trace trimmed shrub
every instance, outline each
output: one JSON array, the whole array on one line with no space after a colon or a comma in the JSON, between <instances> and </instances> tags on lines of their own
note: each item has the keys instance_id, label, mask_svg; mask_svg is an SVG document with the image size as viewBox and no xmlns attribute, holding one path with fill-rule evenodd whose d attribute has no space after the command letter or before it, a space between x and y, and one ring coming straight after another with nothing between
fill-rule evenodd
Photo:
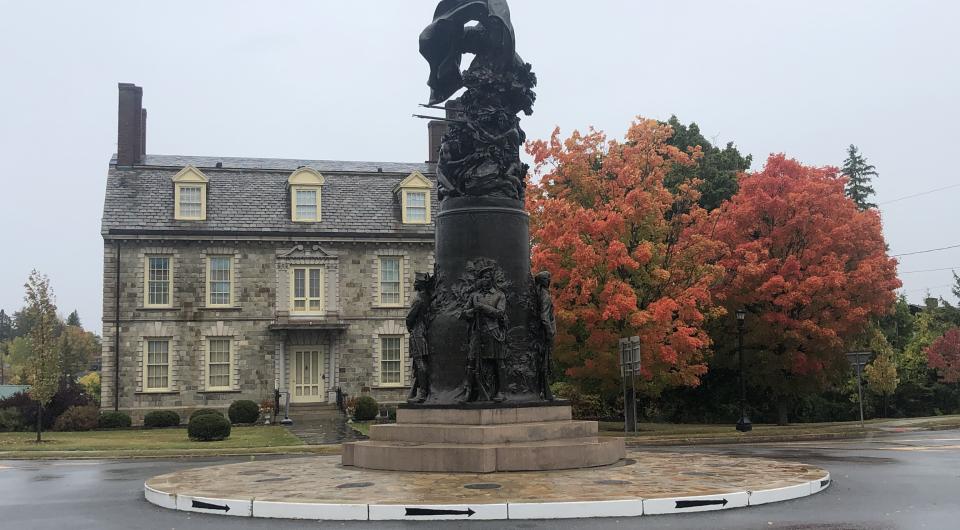
<instances>
[{"instance_id":1,"label":"trimmed shrub","mask_svg":"<svg viewBox=\"0 0 960 530\"><path fill-rule=\"evenodd\" d=\"M357 398L354 414L354 421L367 421L372 420L379 414L379 408L378 404L374 398L367 395Z\"/></svg>"},{"instance_id":2,"label":"trimmed shrub","mask_svg":"<svg viewBox=\"0 0 960 530\"><path fill-rule=\"evenodd\" d=\"M104 429L127 428L131 427L132 423L130 416L127 413L111 411L109 412L104 412L99 416L98 427Z\"/></svg>"},{"instance_id":3,"label":"trimmed shrub","mask_svg":"<svg viewBox=\"0 0 960 530\"><path fill-rule=\"evenodd\" d=\"M194 418L204 415L218 415L223 417L223 413L217 409L209 408L203 408L195 410L189 417L189 422L192 422Z\"/></svg>"},{"instance_id":4,"label":"trimmed shrub","mask_svg":"<svg viewBox=\"0 0 960 530\"><path fill-rule=\"evenodd\" d=\"M188 435L191 440L200 441L217 441L226 439L230 435L231 429L230 422L220 414L204 414L191 418L188 425Z\"/></svg>"},{"instance_id":5,"label":"trimmed shrub","mask_svg":"<svg viewBox=\"0 0 960 530\"><path fill-rule=\"evenodd\" d=\"M18 409L13 407L0 409L0 432L9 432L22 430L24 426L22 421L22 417Z\"/></svg>"},{"instance_id":6,"label":"trimmed shrub","mask_svg":"<svg viewBox=\"0 0 960 530\"><path fill-rule=\"evenodd\" d=\"M228 416L232 424L252 424L257 422L260 416L259 406L253 400L237 400L232 403L228 410Z\"/></svg>"},{"instance_id":7,"label":"trimmed shrub","mask_svg":"<svg viewBox=\"0 0 960 530\"><path fill-rule=\"evenodd\" d=\"M82 406L75 406L68 409L56 419L53 427L55 431L89 431L98 427L100 414L98 406L92 405L84 405Z\"/></svg>"},{"instance_id":8,"label":"trimmed shrub","mask_svg":"<svg viewBox=\"0 0 960 530\"><path fill-rule=\"evenodd\" d=\"M144 428L158 428L179 426L181 419L177 412L169 410L159 410L155 411L151 411L144 416Z\"/></svg>"}]
</instances>

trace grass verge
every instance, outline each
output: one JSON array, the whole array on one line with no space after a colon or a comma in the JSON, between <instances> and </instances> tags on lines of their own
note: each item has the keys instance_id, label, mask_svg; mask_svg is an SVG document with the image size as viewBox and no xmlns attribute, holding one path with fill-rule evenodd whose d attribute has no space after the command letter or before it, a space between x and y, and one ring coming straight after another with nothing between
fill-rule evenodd
<instances>
[{"instance_id":1,"label":"grass verge","mask_svg":"<svg viewBox=\"0 0 960 530\"><path fill-rule=\"evenodd\" d=\"M109 430L82 432L48 432L43 435L43 443L35 444L35 434L26 432L0 433L0 458L110 458L133 457L187 456L299 453L339 454L339 446L307 446L285 428L278 426L234 426L227 440L212 442L195 442L188 439L186 428L138 430Z\"/></svg>"}]
</instances>

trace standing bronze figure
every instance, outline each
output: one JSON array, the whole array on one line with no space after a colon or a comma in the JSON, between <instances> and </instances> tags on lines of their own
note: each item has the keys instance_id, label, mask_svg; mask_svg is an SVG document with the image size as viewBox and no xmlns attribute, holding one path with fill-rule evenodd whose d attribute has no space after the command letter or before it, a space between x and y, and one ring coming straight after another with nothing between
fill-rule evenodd
<instances>
[{"instance_id":1,"label":"standing bronze figure","mask_svg":"<svg viewBox=\"0 0 960 530\"><path fill-rule=\"evenodd\" d=\"M427 331L433 287L433 277L425 273L417 273L414 283L416 294L406 318L406 325L410 334L409 348L413 366L414 382L407 400L410 403L423 403L428 398L430 385L429 378L429 348L427 338Z\"/></svg>"},{"instance_id":2,"label":"standing bronze figure","mask_svg":"<svg viewBox=\"0 0 960 530\"><path fill-rule=\"evenodd\" d=\"M479 271L476 290L471 293L465 307L461 313L461 318L468 320L470 324L468 335L468 348L466 374L461 403L475 400L501 402L505 399L501 386L503 379L503 358L506 336L506 295L496 287L494 279L494 269L490 267ZM489 389L486 382L492 378L492 384Z\"/></svg>"},{"instance_id":3,"label":"standing bronze figure","mask_svg":"<svg viewBox=\"0 0 960 530\"><path fill-rule=\"evenodd\" d=\"M550 386L553 344L556 333L556 326L553 303L549 290L552 275L547 271L542 271L536 275L534 281L536 292L535 297L539 319L539 326L537 340L537 345L539 349L538 362L538 385L541 397L549 402L554 400Z\"/></svg>"}]
</instances>

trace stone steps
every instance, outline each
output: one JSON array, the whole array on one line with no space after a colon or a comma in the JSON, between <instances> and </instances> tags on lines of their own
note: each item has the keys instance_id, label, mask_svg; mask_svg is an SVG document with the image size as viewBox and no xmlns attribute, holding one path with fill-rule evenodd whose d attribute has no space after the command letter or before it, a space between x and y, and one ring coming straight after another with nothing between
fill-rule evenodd
<instances>
[{"instance_id":1,"label":"stone steps","mask_svg":"<svg viewBox=\"0 0 960 530\"><path fill-rule=\"evenodd\" d=\"M370 426L370 439L377 441L401 441L421 443L492 444L516 443L589 437L598 435L598 422L582 421L549 421L492 425L410 424L394 424L374 425Z\"/></svg>"},{"instance_id":2,"label":"stone steps","mask_svg":"<svg viewBox=\"0 0 960 530\"><path fill-rule=\"evenodd\" d=\"M344 444L342 465L373 469L394 471L488 473L510 471L536 471L594 467L613 464L623 458L625 452L624 439L616 437L591 437L518 443L488 444L424 443L374 440Z\"/></svg>"}]
</instances>

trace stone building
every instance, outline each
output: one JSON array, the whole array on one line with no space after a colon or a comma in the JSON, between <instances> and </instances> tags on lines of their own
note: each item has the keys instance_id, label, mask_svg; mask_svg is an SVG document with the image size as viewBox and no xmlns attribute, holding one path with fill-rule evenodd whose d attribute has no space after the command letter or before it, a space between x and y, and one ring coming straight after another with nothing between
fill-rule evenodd
<instances>
[{"instance_id":1,"label":"stone building","mask_svg":"<svg viewBox=\"0 0 960 530\"><path fill-rule=\"evenodd\" d=\"M146 118L140 87L120 83L117 155L110 161L102 223L104 246L104 300L102 378L102 408L127 412L137 419L149 410L171 409L186 413L200 407L226 407L236 399L271 400L275 388L290 393L292 403L334 403L338 387L351 396L370 394L380 402L398 402L406 397L411 380L404 319L413 290L414 274L433 270L434 214L436 207L434 163L390 163L146 155ZM438 147L437 123L430 124L431 154Z\"/></svg>"}]
</instances>

